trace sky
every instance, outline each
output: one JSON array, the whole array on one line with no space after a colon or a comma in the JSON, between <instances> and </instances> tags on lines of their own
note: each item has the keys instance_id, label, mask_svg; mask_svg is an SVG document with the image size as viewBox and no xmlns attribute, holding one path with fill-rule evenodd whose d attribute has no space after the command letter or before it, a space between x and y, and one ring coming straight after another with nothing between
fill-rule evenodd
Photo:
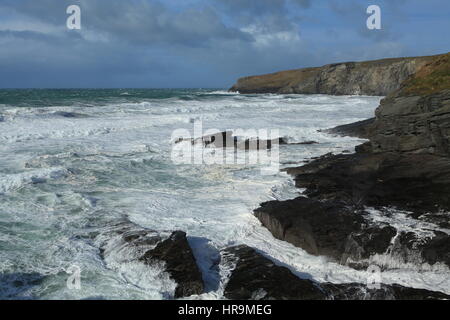
<instances>
[{"instance_id":1,"label":"sky","mask_svg":"<svg viewBox=\"0 0 450 320\"><path fill-rule=\"evenodd\" d=\"M391 57L431 55L450 51L450 1L446 0L160 0L0 0L0 88L228 88L240 77L297 68L317 66L336 62L357 61ZM379 5L381 9L382 30L369 30L366 25L368 15L366 11L369 5ZM81 30L69 30L65 24L69 15L65 12L69 5L78 5L81 9Z\"/></svg>"}]
</instances>

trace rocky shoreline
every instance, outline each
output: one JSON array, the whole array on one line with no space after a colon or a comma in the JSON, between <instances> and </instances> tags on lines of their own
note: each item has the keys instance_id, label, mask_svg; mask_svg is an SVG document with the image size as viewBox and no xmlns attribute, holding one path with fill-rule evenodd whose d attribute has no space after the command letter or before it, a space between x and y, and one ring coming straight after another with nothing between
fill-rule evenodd
<instances>
[{"instance_id":1,"label":"rocky shoreline","mask_svg":"<svg viewBox=\"0 0 450 320\"><path fill-rule=\"evenodd\" d=\"M450 268L450 204L449 200L450 188L450 53L435 58L402 84L399 88L383 100L376 112L376 118L327 130L331 133L366 138L370 141L357 147L356 154L326 155L303 166L285 170L294 177L296 187L304 189L303 196L292 200L267 202L255 211L255 215L276 238L287 241L311 254L325 256L339 263L358 269L365 268L378 261L379 266L388 270L394 264L413 265L420 269L424 267ZM400 215L411 221L416 229L402 231L402 226L389 224L391 219ZM374 222L371 211L376 211L382 221ZM421 223L427 227L420 228Z\"/></svg>"},{"instance_id":2,"label":"rocky shoreline","mask_svg":"<svg viewBox=\"0 0 450 320\"><path fill-rule=\"evenodd\" d=\"M253 214L277 239L288 242L314 256L322 256L331 261L362 271L374 266L382 270L413 267L419 270L433 268L450 269L450 121L450 54L441 56L420 58L405 61L399 60L376 62L376 66L387 72L397 72L394 80L407 79L400 84L393 85L386 83L371 92L378 94L395 87L376 111L375 118L326 130L328 134L349 135L370 140L357 148L354 154L327 154L302 166L284 169L294 178L295 186L304 190L302 195L292 200L265 202ZM325 300L398 299L402 300L450 299L449 294L391 284L375 283L375 287L362 283L336 284L298 277L287 268L276 264L262 253L245 245L223 248L213 268L227 268L229 275L223 284L223 297L228 299L251 300ZM158 232L141 228L126 220L111 226L107 234L96 235L102 256L107 262L116 250L131 252L130 259L151 266L162 263L165 271L176 284L172 299L202 294L205 289L205 282L185 232L181 231ZM230 132L219 133L189 141L193 144L201 143L204 147L253 149L270 148L277 144L290 144L285 140L240 140ZM347 90L335 89L323 93L344 94ZM350 66L345 64L326 67L347 70ZM330 77L341 83L343 79Z\"/></svg>"}]
</instances>

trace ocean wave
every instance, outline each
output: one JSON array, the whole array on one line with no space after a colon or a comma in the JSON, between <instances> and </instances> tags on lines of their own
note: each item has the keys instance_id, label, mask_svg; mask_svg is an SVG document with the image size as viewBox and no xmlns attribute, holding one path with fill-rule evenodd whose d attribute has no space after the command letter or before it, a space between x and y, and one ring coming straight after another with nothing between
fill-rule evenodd
<instances>
[{"instance_id":1,"label":"ocean wave","mask_svg":"<svg viewBox=\"0 0 450 320\"><path fill-rule=\"evenodd\" d=\"M24 186L28 184L33 184L44 183L48 180L53 180L63 178L69 176L69 171L64 168L46 168L44 169L38 169L26 172L13 174L4 174L0 175L0 193L7 193L19 189Z\"/></svg>"}]
</instances>

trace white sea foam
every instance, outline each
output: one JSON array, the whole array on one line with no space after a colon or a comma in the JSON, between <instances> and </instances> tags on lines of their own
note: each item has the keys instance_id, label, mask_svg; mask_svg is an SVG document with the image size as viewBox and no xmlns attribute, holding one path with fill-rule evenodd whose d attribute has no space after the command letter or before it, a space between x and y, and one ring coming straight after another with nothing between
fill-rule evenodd
<instances>
[{"instance_id":1,"label":"white sea foam","mask_svg":"<svg viewBox=\"0 0 450 320\"><path fill-rule=\"evenodd\" d=\"M38 183L43 183L50 179L57 179L65 177L69 174L67 170L63 168L47 168L43 169L32 170L27 172L12 174L0 174L0 193L4 193L16 190L22 187L27 184Z\"/></svg>"},{"instance_id":2,"label":"white sea foam","mask_svg":"<svg viewBox=\"0 0 450 320\"><path fill-rule=\"evenodd\" d=\"M167 297L174 285L161 268L149 269L126 258L134 252L113 249L105 261L98 254L98 245L87 235L91 228L103 233L108 223L125 215L134 223L155 230L185 230L206 282L207 292L196 299L222 298L228 272L217 262L219 250L228 246L244 243L254 247L278 264L286 266L300 276L322 281L343 282L366 282L367 274L308 254L286 242L275 239L251 213L260 203L268 200L293 198L299 193L286 173L262 177L258 166L213 165L174 165L170 159L172 131L181 127L193 133L193 121L200 118L205 129L279 129L281 136L288 137L290 142L317 141L319 144L280 146L280 161L289 165L296 165L309 158L332 152L352 151L361 139L330 136L317 130L372 117L380 97L277 95L240 95L220 91L207 94L199 90L188 98L148 99L136 102L80 107L16 108L4 105L0 111L8 120L0 123L0 192L4 193L0 206L0 227L15 224L14 233L0 239L9 243L9 249L0 251L0 273L38 273L46 276L42 283L30 289L33 296L41 298L91 298L158 299ZM445 282L449 273L432 269L421 272L410 270L392 270L383 272L383 281L450 293L450 285ZM61 270L72 263L80 264L83 276L82 289L76 292L67 291ZM82 114L86 116L71 118L55 115L58 111ZM43 181L58 181L57 187ZM37 189L32 182L42 182Z\"/></svg>"}]
</instances>

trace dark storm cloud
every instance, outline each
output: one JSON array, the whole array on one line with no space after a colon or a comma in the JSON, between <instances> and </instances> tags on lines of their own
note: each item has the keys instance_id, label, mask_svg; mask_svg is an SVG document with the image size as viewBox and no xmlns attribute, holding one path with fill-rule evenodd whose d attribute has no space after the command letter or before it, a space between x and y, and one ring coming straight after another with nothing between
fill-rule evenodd
<instances>
[{"instance_id":1,"label":"dark storm cloud","mask_svg":"<svg viewBox=\"0 0 450 320\"><path fill-rule=\"evenodd\" d=\"M132 5L128 2L117 0L110 1L106 6L103 1L86 0L81 2L86 13L86 23L89 27L99 31L108 33L123 40L141 44L152 44L158 42L191 46L201 46L207 44L210 40L231 39L236 39L244 41L252 41L251 36L242 32L238 29L226 26L216 12L209 7L197 9L188 9L179 13L156 1L133 1L137 5Z\"/></svg>"},{"instance_id":2,"label":"dark storm cloud","mask_svg":"<svg viewBox=\"0 0 450 320\"><path fill-rule=\"evenodd\" d=\"M387 57L397 55L415 55L449 51L445 46L446 32L450 27L448 19L450 5L445 0L430 0L426 2L419 0L378 0L383 12L383 30L374 32L365 28L366 8L372 1L364 0L160 0L0 0L0 71L0 87L54 86L101 87L116 86L157 87L221 87L231 85L237 77L299 67L319 65L333 62ZM66 29L66 7L78 3L82 10L82 30L76 31Z\"/></svg>"}]
</instances>

